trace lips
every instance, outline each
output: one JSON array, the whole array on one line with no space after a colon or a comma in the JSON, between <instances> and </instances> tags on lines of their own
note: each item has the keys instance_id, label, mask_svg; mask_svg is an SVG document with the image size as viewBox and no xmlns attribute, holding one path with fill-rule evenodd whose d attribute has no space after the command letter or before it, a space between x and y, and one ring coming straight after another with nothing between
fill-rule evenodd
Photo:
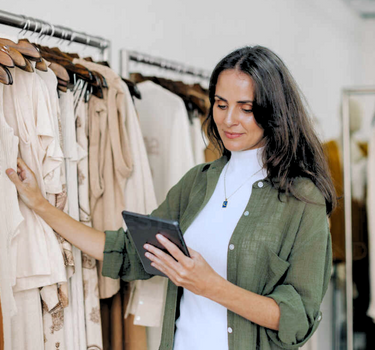
<instances>
[{"instance_id":1,"label":"lips","mask_svg":"<svg viewBox=\"0 0 375 350\"><path fill-rule=\"evenodd\" d=\"M234 133L224 132L226 136L227 137L231 139L239 137L243 134L241 133Z\"/></svg>"}]
</instances>

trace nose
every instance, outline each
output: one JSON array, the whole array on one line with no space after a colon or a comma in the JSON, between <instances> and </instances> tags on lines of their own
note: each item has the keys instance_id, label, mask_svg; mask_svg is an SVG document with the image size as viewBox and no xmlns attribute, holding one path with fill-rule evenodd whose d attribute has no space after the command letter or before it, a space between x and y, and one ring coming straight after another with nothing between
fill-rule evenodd
<instances>
[{"instance_id":1,"label":"nose","mask_svg":"<svg viewBox=\"0 0 375 350\"><path fill-rule=\"evenodd\" d=\"M232 109L228 109L226 115L224 119L224 123L226 127L230 128L232 126L238 125L239 123L239 121L238 114L235 108L230 108Z\"/></svg>"}]
</instances>

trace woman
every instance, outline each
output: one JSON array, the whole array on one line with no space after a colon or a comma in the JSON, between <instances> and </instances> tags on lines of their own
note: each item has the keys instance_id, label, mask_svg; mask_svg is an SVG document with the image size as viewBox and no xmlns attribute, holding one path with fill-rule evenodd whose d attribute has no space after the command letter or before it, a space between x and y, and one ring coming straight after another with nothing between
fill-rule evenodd
<instances>
[{"instance_id":1,"label":"woman","mask_svg":"<svg viewBox=\"0 0 375 350\"><path fill-rule=\"evenodd\" d=\"M336 205L335 193L319 141L311 126L297 86L283 62L270 50L259 46L242 48L231 53L218 64L212 73L209 90L211 107L205 122L209 138L220 150L222 157L215 161L194 167L170 190L165 201L150 215L179 221L192 257L186 257L171 242L159 235L158 239L175 258L170 257L157 248L145 245L145 253L155 266L170 278L168 289L160 349L228 349L232 350L253 349L297 349L311 337L321 321L320 305L328 286L331 267L331 241L327 218ZM33 174L23 161L19 159L17 173L9 168L7 174L17 187L20 197L60 234L84 252L103 262L103 275L128 281L153 277L145 272L135 250L123 229L103 233L79 223L52 206L42 197Z\"/></svg>"}]
</instances>

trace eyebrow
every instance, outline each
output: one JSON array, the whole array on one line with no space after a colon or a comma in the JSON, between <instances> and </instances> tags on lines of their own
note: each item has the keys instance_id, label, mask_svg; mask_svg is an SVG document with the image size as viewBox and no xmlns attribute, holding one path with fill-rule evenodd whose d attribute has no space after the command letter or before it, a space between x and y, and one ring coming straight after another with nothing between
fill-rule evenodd
<instances>
[{"instance_id":1,"label":"eyebrow","mask_svg":"<svg viewBox=\"0 0 375 350\"><path fill-rule=\"evenodd\" d=\"M237 103L242 104L252 103L255 101L251 100L244 100L242 101L237 101ZM227 103L228 103L228 101L222 97L218 95L216 95L214 96L221 100Z\"/></svg>"}]
</instances>

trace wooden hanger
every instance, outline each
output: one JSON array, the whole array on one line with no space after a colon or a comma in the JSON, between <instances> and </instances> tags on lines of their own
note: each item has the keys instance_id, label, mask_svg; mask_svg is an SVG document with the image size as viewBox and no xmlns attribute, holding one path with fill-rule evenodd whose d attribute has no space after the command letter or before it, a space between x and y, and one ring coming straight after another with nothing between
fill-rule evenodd
<instances>
[{"instance_id":1,"label":"wooden hanger","mask_svg":"<svg viewBox=\"0 0 375 350\"><path fill-rule=\"evenodd\" d=\"M82 79L86 81L91 82L93 79L91 72L86 68L82 65L74 64L68 59L62 57L55 54L52 54L43 49L41 52L44 58L50 61L50 62L54 62L59 64L63 66L66 70L76 74Z\"/></svg>"},{"instance_id":2,"label":"wooden hanger","mask_svg":"<svg viewBox=\"0 0 375 350\"><path fill-rule=\"evenodd\" d=\"M35 68L41 71L46 72L48 71L48 67L46 62L42 57L42 60L41 61L36 63Z\"/></svg>"},{"instance_id":3,"label":"wooden hanger","mask_svg":"<svg viewBox=\"0 0 375 350\"><path fill-rule=\"evenodd\" d=\"M21 53L12 47L5 45L0 48L0 50L8 54L12 59L14 63L17 67L25 67L26 65L25 59Z\"/></svg>"},{"instance_id":4,"label":"wooden hanger","mask_svg":"<svg viewBox=\"0 0 375 350\"><path fill-rule=\"evenodd\" d=\"M18 67L21 69L27 72L34 72L34 69L32 65L29 60L25 58L25 60L26 66L24 67Z\"/></svg>"},{"instance_id":5,"label":"wooden hanger","mask_svg":"<svg viewBox=\"0 0 375 350\"><path fill-rule=\"evenodd\" d=\"M4 46L5 45L6 45L15 49L21 53L23 55L37 59L41 57L40 53L34 45L30 43L27 39L20 39L18 43L16 43L11 40L3 38L0 38L0 45Z\"/></svg>"},{"instance_id":6,"label":"wooden hanger","mask_svg":"<svg viewBox=\"0 0 375 350\"><path fill-rule=\"evenodd\" d=\"M136 84L133 82L125 78L122 78L123 81L127 84L130 94L138 99L142 99L141 93L140 92Z\"/></svg>"},{"instance_id":7,"label":"wooden hanger","mask_svg":"<svg viewBox=\"0 0 375 350\"><path fill-rule=\"evenodd\" d=\"M71 55L67 53L63 52L57 47L52 47L54 48L49 48L50 52L53 53L54 53L63 57L70 60L71 61L73 61L73 57L71 57Z\"/></svg>"},{"instance_id":8,"label":"wooden hanger","mask_svg":"<svg viewBox=\"0 0 375 350\"><path fill-rule=\"evenodd\" d=\"M13 82L10 77L11 77L9 70L6 67L0 66L0 82L5 85L11 85Z\"/></svg>"},{"instance_id":9,"label":"wooden hanger","mask_svg":"<svg viewBox=\"0 0 375 350\"><path fill-rule=\"evenodd\" d=\"M14 68L14 62L8 53L5 52L0 50L0 64L6 67Z\"/></svg>"},{"instance_id":10,"label":"wooden hanger","mask_svg":"<svg viewBox=\"0 0 375 350\"><path fill-rule=\"evenodd\" d=\"M52 62L49 66L49 67L55 74L59 81L60 80L65 82L69 82L70 80L69 74L65 68L59 64L54 62Z\"/></svg>"}]
</instances>

